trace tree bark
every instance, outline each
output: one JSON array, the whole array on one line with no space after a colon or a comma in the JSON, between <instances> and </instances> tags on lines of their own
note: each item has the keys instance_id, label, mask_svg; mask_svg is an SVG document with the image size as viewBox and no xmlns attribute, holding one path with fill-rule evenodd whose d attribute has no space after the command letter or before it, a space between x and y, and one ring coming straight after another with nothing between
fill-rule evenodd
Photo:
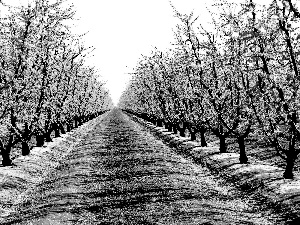
<instances>
[{"instance_id":1,"label":"tree bark","mask_svg":"<svg viewBox=\"0 0 300 225\"><path fill-rule=\"evenodd\" d=\"M246 164L248 163L248 159L246 154L245 145L244 137L238 137L238 142L240 151L240 155L239 159L241 164Z\"/></svg>"},{"instance_id":2,"label":"tree bark","mask_svg":"<svg viewBox=\"0 0 300 225\"><path fill-rule=\"evenodd\" d=\"M196 139L196 132L194 131L190 131L191 139L191 141L195 141Z\"/></svg>"},{"instance_id":3,"label":"tree bark","mask_svg":"<svg viewBox=\"0 0 300 225\"><path fill-rule=\"evenodd\" d=\"M168 123L168 131L171 132L172 132L173 128L173 124L172 123Z\"/></svg>"},{"instance_id":4,"label":"tree bark","mask_svg":"<svg viewBox=\"0 0 300 225\"><path fill-rule=\"evenodd\" d=\"M70 130L74 129L74 121L72 120L69 121Z\"/></svg>"},{"instance_id":5,"label":"tree bark","mask_svg":"<svg viewBox=\"0 0 300 225\"><path fill-rule=\"evenodd\" d=\"M176 134L178 133L177 126L176 122L174 125L173 123L173 133Z\"/></svg>"},{"instance_id":6,"label":"tree bark","mask_svg":"<svg viewBox=\"0 0 300 225\"><path fill-rule=\"evenodd\" d=\"M169 125L169 123L164 121L164 125L165 129L168 129Z\"/></svg>"},{"instance_id":7,"label":"tree bark","mask_svg":"<svg viewBox=\"0 0 300 225\"><path fill-rule=\"evenodd\" d=\"M74 119L75 125L74 123L74 128L77 128L78 126L78 122L77 118Z\"/></svg>"},{"instance_id":8,"label":"tree bark","mask_svg":"<svg viewBox=\"0 0 300 225\"><path fill-rule=\"evenodd\" d=\"M220 142L220 149L219 147L220 153L226 153L227 151L226 140L225 136L221 135L219 136Z\"/></svg>"},{"instance_id":9,"label":"tree bark","mask_svg":"<svg viewBox=\"0 0 300 225\"><path fill-rule=\"evenodd\" d=\"M283 175L284 178L287 179L292 179L294 178L293 171L294 166L296 158L297 158L296 155L297 157L295 150L295 136L293 135L291 135L289 143L289 148L287 153L286 154L286 164L285 171Z\"/></svg>"},{"instance_id":10,"label":"tree bark","mask_svg":"<svg viewBox=\"0 0 300 225\"><path fill-rule=\"evenodd\" d=\"M156 123L156 118L153 117L151 121L151 123L155 125Z\"/></svg>"},{"instance_id":11,"label":"tree bark","mask_svg":"<svg viewBox=\"0 0 300 225\"><path fill-rule=\"evenodd\" d=\"M66 133L63 123L60 123L59 125L61 133L62 134L66 134Z\"/></svg>"},{"instance_id":12,"label":"tree bark","mask_svg":"<svg viewBox=\"0 0 300 225\"><path fill-rule=\"evenodd\" d=\"M25 156L29 155L30 151L30 150L29 146L27 142L23 141L22 144L22 155Z\"/></svg>"},{"instance_id":13,"label":"tree bark","mask_svg":"<svg viewBox=\"0 0 300 225\"><path fill-rule=\"evenodd\" d=\"M179 132L181 137L185 137L185 128L179 128Z\"/></svg>"},{"instance_id":14,"label":"tree bark","mask_svg":"<svg viewBox=\"0 0 300 225\"><path fill-rule=\"evenodd\" d=\"M12 165L12 161L10 157L10 153L13 146L14 138L14 137L11 133L7 144L5 148L1 140L0 141L1 147L2 163L3 166L10 166Z\"/></svg>"},{"instance_id":15,"label":"tree bark","mask_svg":"<svg viewBox=\"0 0 300 225\"><path fill-rule=\"evenodd\" d=\"M53 125L55 133L55 138L60 137L60 131L59 133L60 129L59 131L59 125L56 123L53 124Z\"/></svg>"},{"instance_id":16,"label":"tree bark","mask_svg":"<svg viewBox=\"0 0 300 225\"><path fill-rule=\"evenodd\" d=\"M183 122L182 126L181 128L179 124L178 127L179 133L181 137L185 137L186 125L187 124Z\"/></svg>"},{"instance_id":17,"label":"tree bark","mask_svg":"<svg viewBox=\"0 0 300 225\"><path fill-rule=\"evenodd\" d=\"M40 134L36 135L36 146L38 147L42 147L44 144L44 136L45 135Z\"/></svg>"},{"instance_id":18,"label":"tree bark","mask_svg":"<svg viewBox=\"0 0 300 225\"><path fill-rule=\"evenodd\" d=\"M155 118L152 122L153 125L157 126L157 120Z\"/></svg>"},{"instance_id":19,"label":"tree bark","mask_svg":"<svg viewBox=\"0 0 300 225\"><path fill-rule=\"evenodd\" d=\"M204 130L200 130L201 142L201 147L207 147L207 144L205 136L205 131Z\"/></svg>"},{"instance_id":20,"label":"tree bark","mask_svg":"<svg viewBox=\"0 0 300 225\"><path fill-rule=\"evenodd\" d=\"M10 166L12 165L12 161L10 157L10 151L2 151L2 165L5 166Z\"/></svg>"},{"instance_id":21,"label":"tree bark","mask_svg":"<svg viewBox=\"0 0 300 225\"><path fill-rule=\"evenodd\" d=\"M286 161L286 164L285 171L283 175L284 178L287 179L293 179L294 177L293 172L294 164L295 160L290 157L288 157Z\"/></svg>"},{"instance_id":22,"label":"tree bark","mask_svg":"<svg viewBox=\"0 0 300 225\"><path fill-rule=\"evenodd\" d=\"M66 131L69 132L71 131L71 127L69 122L67 122L66 125Z\"/></svg>"},{"instance_id":23,"label":"tree bark","mask_svg":"<svg viewBox=\"0 0 300 225\"><path fill-rule=\"evenodd\" d=\"M159 119L157 121L157 126L162 127L163 125L162 126L162 121L163 120Z\"/></svg>"},{"instance_id":24,"label":"tree bark","mask_svg":"<svg viewBox=\"0 0 300 225\"><path fill-rule=\"evenodd\" d=\"M51 131L49 131L45 133L45 136L46 142L52 142L51 133Z\"/></svg>"},{"instance_id":25,"label":"tree bark","mask_svg":"<svg viewBox=\"0 0 300 225\"><path fill-rule=\"evenodd\" d=\"M78 122L79 126L83 125L83 118L81 116L79 119L79 124Z\"/></svg>"}]
</instances>

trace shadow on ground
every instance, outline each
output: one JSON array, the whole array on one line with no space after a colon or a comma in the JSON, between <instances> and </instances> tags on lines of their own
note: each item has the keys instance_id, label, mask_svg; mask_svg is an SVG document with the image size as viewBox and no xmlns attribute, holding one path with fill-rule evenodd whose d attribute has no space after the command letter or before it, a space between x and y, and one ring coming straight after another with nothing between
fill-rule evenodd
<instances>
[{"instance_id":1,"label":"shadow on ground","mask_svg":"<svg viewBox=\"0 0 300 225\"><path fill-rule=\"evenodd\" d=\"M118 224L238 224L280 224L282 223L264 212L253 207L247 198L238 197L234 188L221 184L204 168L177 154L119 111L113 110L90 132L80 142L48 176L39 184L32 189L27 197L19 205L15 206L15 213L7 217L7 224Z\"/></svg>"}]
</instances>

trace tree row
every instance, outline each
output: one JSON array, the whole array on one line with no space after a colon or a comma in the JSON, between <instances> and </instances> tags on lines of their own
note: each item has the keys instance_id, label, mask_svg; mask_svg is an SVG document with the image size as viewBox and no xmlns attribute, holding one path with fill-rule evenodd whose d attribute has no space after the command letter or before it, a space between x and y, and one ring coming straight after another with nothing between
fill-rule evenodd
<instances>
[{"instance_id":1,"label":"tree row","mask_svg":"<svg viewBox=\"0 0 300 225\"><path fill-rule=\"evenodd\" d=\"M81 42L82 36L74 35L70 30L70 25L74 19L74 13L73 6L62 0L51 1L45 0L35 0L26 6L14 7L2 5L3 9L8 9L8 13L1 18L0 51L0 121L1 129L0 146L3 166L8 166L12 164L11 153L15 146L20 146L22 150L22 155L28 155L34 141L36 146L43 146L44 142L51 142L53 137L58 137L63 134L91 119L96 117L112 106L111 100L108 93L103 87L103 83L99 81L98 73L93 67L87 66L86 60L92 49L84 46Z\"/></svg>"},{"instance_id":2,"label":"tree row","mask_svg":"<svg viewBox=\"0 0 300 225\"><path fill-rule=\"evenodd\" d=\"M270 5L264 6L255 4L250 0L242 4L228 3L222 0L215 4L210 25L214 29L207 29L192 13L188 15L182 14L173 7L175 15L179 20L175 33L174 48L164 51L155 50L148 56L143 56L137 64L132 81L122 96L119 104L121 108L144 118L160 126L164 124L169 130L184 136L185 130L188 129L192 140L196 140L196 134L200 134L202 146L207 146L206 139L207 130L214 133L219 139L221 153L225 153L227 149L226 141L228 137L235 137L239 146L240 156L240 163L248 163L245 141L250 134L262 135L268 143L272 145L278 156L285 160L286 164L284 178L293 178L293 170L300 151L299 108L299 83L300 79L299 68L299 24L300 14L296 4L290 0L274 0Z\"/></svg>"}]
</instances>

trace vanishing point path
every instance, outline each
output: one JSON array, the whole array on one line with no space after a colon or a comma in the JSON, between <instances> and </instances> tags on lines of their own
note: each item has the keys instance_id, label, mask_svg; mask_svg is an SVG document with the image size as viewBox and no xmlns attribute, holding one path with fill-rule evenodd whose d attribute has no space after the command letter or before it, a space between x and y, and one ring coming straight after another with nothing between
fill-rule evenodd
<instances>
[{"instance_id":1,"label":"vanishing point path","mask_svg":"<svg viewBox=\"0 0 300 225\"><path fill-rule=\"evenodd\" d=\"M34 224L38 225L82 224L86 225L93 224L204 224L240 224L273 224L268 218L253 208L250 202L237 196L233 188L220 184L206 169L179 155L160 141L156 139L145 129L133 121L119 110L115 109L106 115L100 123L81 140L77 147L67 156L66 160L47 177L36 189L29 200L19 206L18 215L14 215L15 221L6 224Z\"/></svg>"}]
</instances>

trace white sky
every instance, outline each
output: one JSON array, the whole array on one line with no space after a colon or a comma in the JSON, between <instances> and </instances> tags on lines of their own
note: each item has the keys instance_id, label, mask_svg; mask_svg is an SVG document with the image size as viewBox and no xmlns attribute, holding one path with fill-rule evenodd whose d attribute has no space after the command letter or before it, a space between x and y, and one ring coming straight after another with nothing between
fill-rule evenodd
<instances>
[{"instance_id":1,"label":"white sky","mask_svg":"<svg viewBox=\"0 0 300 225\"><path fill-rule=\"evenodd\" d=\"M89 59L89 64L96 66L99 70L103 80L107 81L106 87L110 92L114 103L117 104L119 97L132 76L128 73L132 72L141 54L149 54L154 47L163 50L171 46L173 39L173 30L178 20L173 17L173 12L170 6L169 0L68 0L74 4L77 12L76 16L79 20L73 32L80 33L89 32L84 38L86 46L92 46L96 48L93 58ZM193 9L195 15L200 16L198 20L207 21L210 17L205 8L211 4L213 0L171 0L172 3L180 12L189 14ZM30 0L3 0L4 3L11 4L25 4ZM272 0L254 0L254 2L269 2ZM240 2L244 0L227 0L231 2Z\"/></svg>"},{"instance_id":2,"label":"white sky","mask_svg":"<svg viewBox=\"0 0 300 225\"><path fill-rule=\"evenodd\" d=\"M78 15L81 19L78 27L91 31L86 37L87 43L96 47L95 56L93 61L99 68L104 80L107 80L107 87L110 91L113 100L116 105L122 92L125 88L132 76L128 73L132 72L142 54L149 54L154 47L162 50L171 46L170 43L173 39L173 33L172 29L176 26L177 19L173 17L173 11L168 0L93 0L77 1L73 0L77 8ZM197 7L205 9L204 1L196 0L171 0L175 7L184 12L188 13Z\"/></svg>"}]
</instances>

